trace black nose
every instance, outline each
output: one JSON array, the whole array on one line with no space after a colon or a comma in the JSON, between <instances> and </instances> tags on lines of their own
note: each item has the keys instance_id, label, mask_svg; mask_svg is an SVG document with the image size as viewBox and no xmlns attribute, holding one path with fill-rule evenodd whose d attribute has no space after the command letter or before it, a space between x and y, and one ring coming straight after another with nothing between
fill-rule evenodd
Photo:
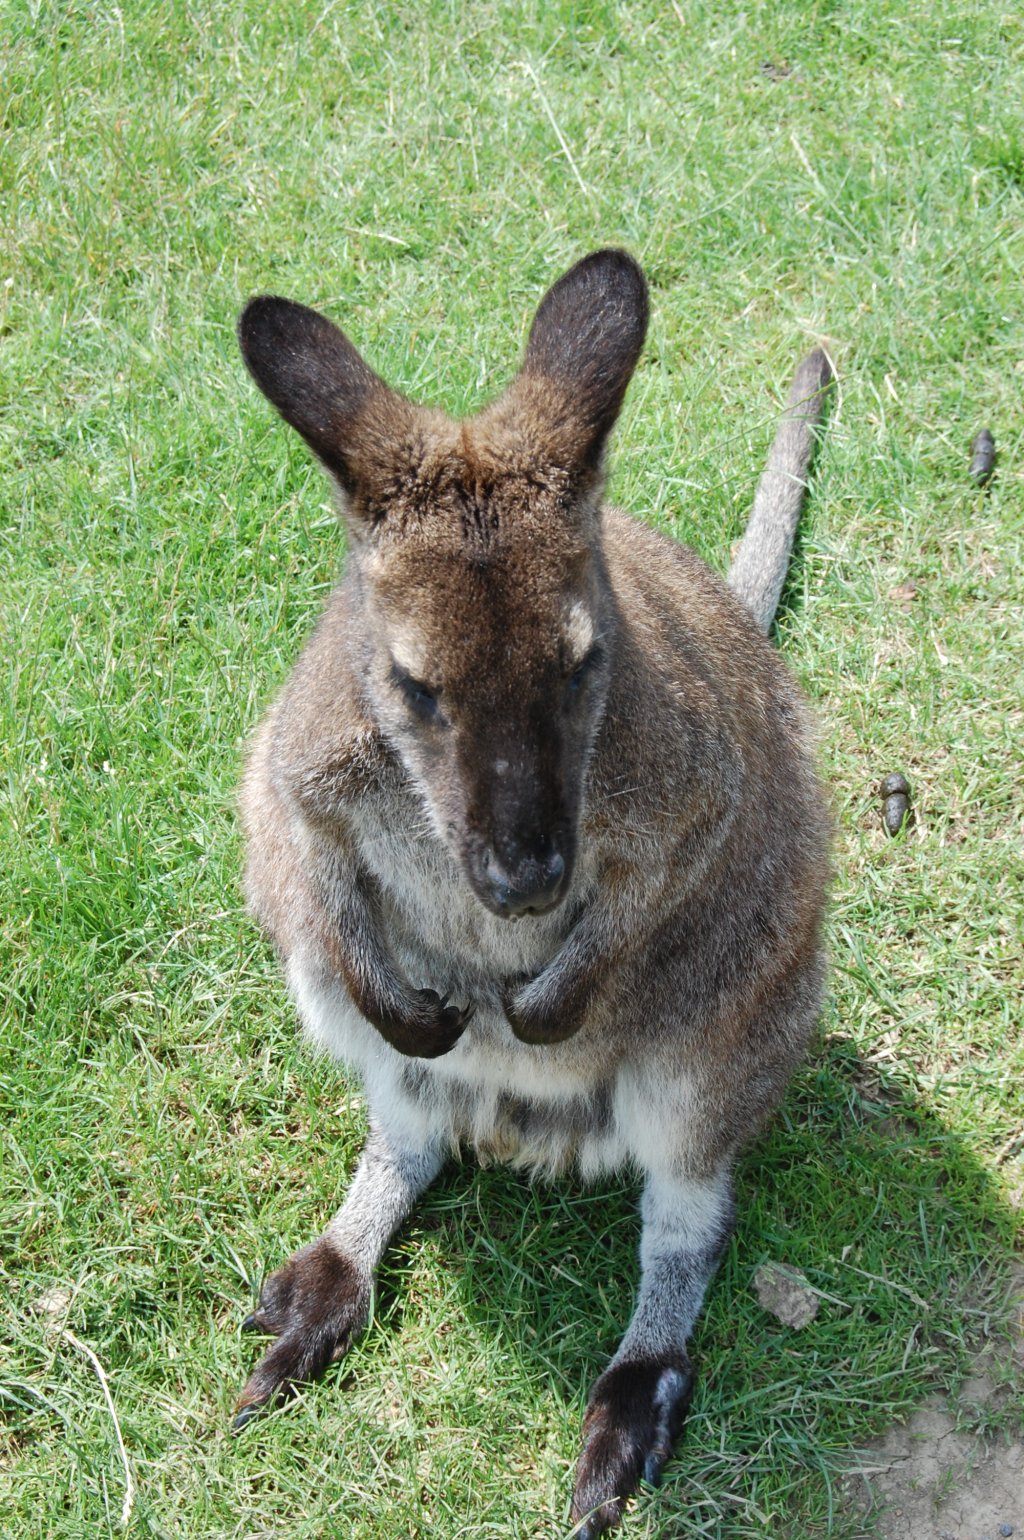
<instances>
[{"instance_id":1,"label":"black nose","mask_svg":"<svg viewBox=\"0 0 1024 1540\"><path fill-rule=\"evenodd\" d=\"M519 860L510 871L499 862L491 850L484 854L483 874L492 905L496 912L511 918L528 913L541 913L553 907L560 899L566 868L565 860L559 851L551 850L543 858Z\"/></svg>"}]
</instances>

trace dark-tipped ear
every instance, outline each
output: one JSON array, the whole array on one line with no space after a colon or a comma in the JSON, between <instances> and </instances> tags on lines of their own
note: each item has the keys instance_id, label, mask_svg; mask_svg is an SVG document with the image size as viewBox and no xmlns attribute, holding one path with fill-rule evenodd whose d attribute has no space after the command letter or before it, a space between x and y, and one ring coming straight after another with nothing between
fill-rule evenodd
<instances>
[{"instance_id":1,"label":"dark-tipped ear","mask_svg":"<svg viewBox=\"0 0 1024 1540\"><path fill-rule=\"evenodd\" d=\"M258 386L283 416L303 437L347 493L354 493L367 445L369 419L409 406L374 373L342 332L318 312L280 297L264 296L252 299L241 314L237 332L244 361Z\"/></svg>"},{"instance_id":2,"label":"dark-tipped ear","mask_svg":"<svg viewBox=\"0 0 1024 1540\"><path fill-rule=\"evenodd\" d=\"M538 310L531 329L520 377L530 380L542 380L565 391L583 441L578 445L584 458L592 462L599 458L604 442L617 417L645 337L648 318L648 288L641 268L627 252L615 248L596 251L573 266L547 293Z\"/></svg>"}]
</instances>

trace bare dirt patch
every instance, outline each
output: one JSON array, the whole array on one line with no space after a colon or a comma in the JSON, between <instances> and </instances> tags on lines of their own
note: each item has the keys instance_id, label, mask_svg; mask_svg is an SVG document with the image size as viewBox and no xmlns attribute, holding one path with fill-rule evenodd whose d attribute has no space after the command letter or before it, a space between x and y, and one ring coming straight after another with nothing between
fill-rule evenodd
<instances>
[{"instance_id":1,"label":"bare dirt patch","mask_svg":"<svg viewBox=\"0 0 1024 1540\"><path fill-rule=\"evenodd\" d=\"M976 1434L956 1431L955 1419L945 1402L928 1402L902 1427L893 1428L868 1452L855 1481L861 1488L861 1509L876 1521L876 1533L884 1540L992 1540L1010 1534L1024 1537L1024 1441L984 1440Z\"/></svg>"},{"instance_id":2,"label":"bare dirt patch","mask_svg":"<svg viewBox=\"0 0 1024 1540\"><path fill-rule=\"evenodd\" d=\"M1017 1267L1011 1292L1010 1340L980 1352L955 1404L943 1398L932 1398L903 1425L895 1426L863 1453L849 1484L852 1498L880 1540L1004 1540L1009 1534L1024 1540L1024 1268ZM995 1419L1004 1430L986 1437L964 1425L959 1412L1006 1412Z\"/></svg>"}]
</instances>

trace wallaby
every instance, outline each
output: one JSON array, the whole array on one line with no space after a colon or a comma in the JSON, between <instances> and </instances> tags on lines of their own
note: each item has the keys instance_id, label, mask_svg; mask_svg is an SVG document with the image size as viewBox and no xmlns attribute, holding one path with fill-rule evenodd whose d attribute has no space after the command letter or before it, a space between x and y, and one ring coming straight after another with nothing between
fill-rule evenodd
<instances>
[{"instance_id":1,"label":"wallaby","mask_svg":"<svg viewBox=\"0 0 1024 1540\"><path fill-rule=\"evenodd\" d=\"M604 450L645 337L649 302L643 272L626 252L602 249L576 264L542 299L518 374L493 404L466 422L414 405L387 386L327 318L278 297L254 298L239 321L240 348L257 385L314 450L337 489L348 538L347 571L252 746L242 796L248 901L278 949L306 1032L363 1075L370 1135L346 1200L323 1234L268 1278L247 1327L277 1337L242 1389L236 1427L280 1393L318 1376L366 1324L373 1274L393 1233L456 1146L552 1174L573 1166L586 1177L627 1165L644 1171L639 1299L620 1347L590 1392L571 1510L587 1540L615 1524L641 1479L656 1483L681 1427L693 1379L686 1341L733 1226L731 1171L738 1153L775 1106L812 1033L824 979L820 931L827 863L827 820L798 689L766 640L788 561L831 368L818 350L800 366L731 576L732 591L691 552L602 502Z\"/></svg>"}]
</instances>

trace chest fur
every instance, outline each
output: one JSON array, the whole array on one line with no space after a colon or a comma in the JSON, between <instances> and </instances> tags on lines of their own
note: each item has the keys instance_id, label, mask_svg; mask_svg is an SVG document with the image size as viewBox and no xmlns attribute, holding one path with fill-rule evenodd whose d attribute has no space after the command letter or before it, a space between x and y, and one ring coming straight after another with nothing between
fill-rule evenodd
<instances>
[{"instance_id":1,"label":"chest fur","mask_svg":"<svg viewBox=\"0 0 1024 1540\"><path fill-rule=\"evenodd\" d=\"M499 1003L502 987L513 978L536 975L556 956L571 928L577 908L592 887L593 858L583 850L570 897L550 915L507 919L494 916L478 901L411 791L365 799L354 813L353 824L359 857L374 879L380 895L382 932L395 961L419 985L455 996L462 993L479 1006Z\"/></svg>"}]
</instances>

